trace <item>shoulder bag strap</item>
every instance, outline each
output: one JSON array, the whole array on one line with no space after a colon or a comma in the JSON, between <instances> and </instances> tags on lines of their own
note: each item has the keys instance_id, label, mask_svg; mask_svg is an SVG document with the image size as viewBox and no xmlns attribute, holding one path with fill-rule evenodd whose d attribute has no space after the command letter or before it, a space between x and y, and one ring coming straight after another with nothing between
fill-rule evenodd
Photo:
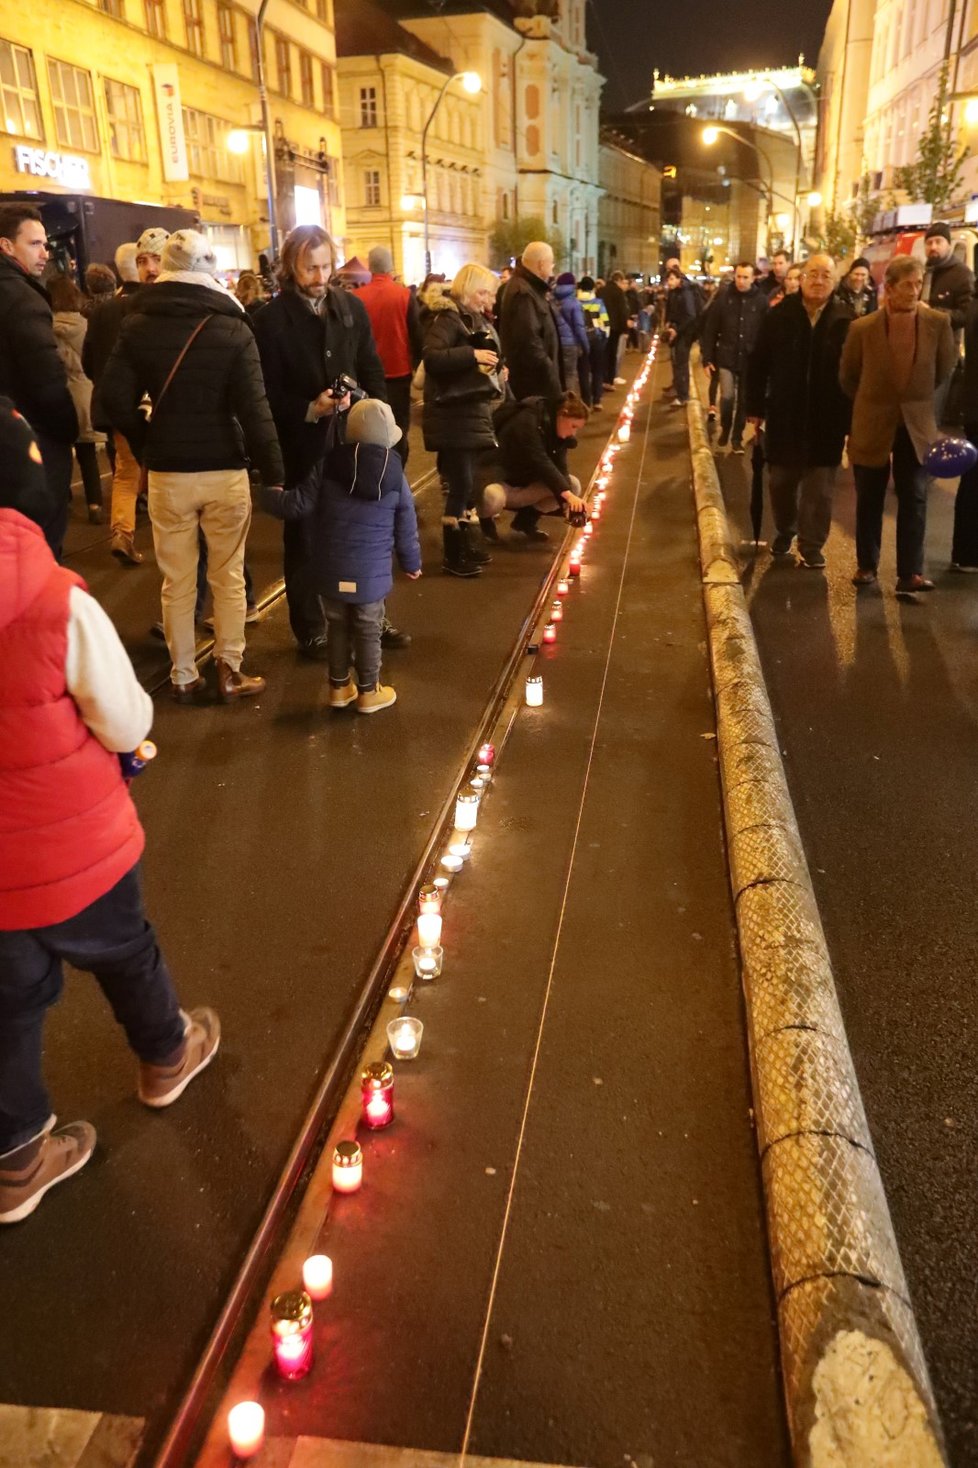
<instances>
[{"instance_id":1,"label":"shoulder bag strap","mask_svg":"<svg viewBox=\"0 0 978 1468\"><path fill-rule=\"evenodd\" d=\"M153 406L153 415L157 413L164 397L187 353L196 338L210 319L210 313L202 318L195 327L181 350L174 363Z\"/></svg>"}]
</instances>

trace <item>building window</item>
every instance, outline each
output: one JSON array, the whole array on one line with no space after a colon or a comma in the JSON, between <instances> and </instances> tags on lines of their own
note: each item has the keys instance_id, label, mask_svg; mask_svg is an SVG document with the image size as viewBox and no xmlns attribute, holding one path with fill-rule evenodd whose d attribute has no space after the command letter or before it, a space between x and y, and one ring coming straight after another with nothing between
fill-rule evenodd
<instances>
[{"instance_id":1,"label":"building window","mask_svg":"<svg viewBox=\"0 0 978 1468\"><path fill-rule=\"evenodd\" d=\"M307 51L299 50L300 92L303 105L310 108L315 107L315 94L313 72L313 58Z\"/></svg>"},{"instance_id":2,"label":"building window","mask_svg":"<svg viewBox=\"0 0 978 1468\"><path fill-rule=\"evenodd\" d=\"M121 19L125 19L124 6L124 0L99 0L99 8L105 13L115 18Z\"/></svg>"},{"instance_id":3,"label":"building window","mask_svg":"<svg viewBox=\"0 0 978 1468\"><path fill-rule=\"evenodd\" d=\"M317 17L322 21L331 26L332 22L329 0L317 0L316 9Z\"/></svg>"},{"instance_id":4,"label":"building window","mask_svg":"<svg viewBox=\"0 0 978 1468\"><path fill-rule=\"evenodd\" d=\"M379 170L368 170L364 172L365 203L367 207L378 207L381 203L381 178Z\"/></svg>"},{"instance_id":5,"label":"building window","mask_svg":"<svg viewBox=\"0 0 978 1468\"><path fill-rule=\"evenodd\" d=\"M202 0L183 0L184 16L188 49L199 57L204 57L204 32L202 10Z\"/></svg>"},{"instance_id":6,"label":"building window","mask_svg":"<svg viewBox=\"0 0 978 1468\"><path fill-rule=\"evenodd\" d=\"M115 158L126 161L144 162L146 158L145 139L139 89L108 78L103 79L111 154Z\"/></svg>"},{"instance_id":7,"label":"building window","mask_svg":"<svg viewBox=\"0 0 978 1468\"><path fill-rule=\"evenodd\" d=\"M192 174L205 179L215 179L230 183L240 183L242 179L242 169L240 161L227 147L227 135L233 125L208 114L186 107L182 109L189 168Z\"/></svg>"},{"instance_id":8,"label":"building window","mask_svg":"<svg viewBox=\"0 0 978 1468\"><path fill-rule=\"evenodd\" d=\"M255 20L249 18L248 23L249 54L252 79L258 82L259 76L259 43L257 26Z\"/></svg>"},{"instance_id":9,"label":"building window","mask_svg":"<svg viewBox=\"0 0 978 1468\"><path fill-rule=\"evenodd\" d=\"M292 95L291 67L291 49L289 41L285 36L275 35L275 49L278 86L279 92L288 97Z\"/></svg>"},{"instance_id":10,"label":"building window","mask_svg":"<svg viewBox=\"0 0 978 1468\"><path fill-rule=\"evenodd\" d=\"M97 153L99 146L93 91L89 72L53 59L48 59L48 69L55 119L57 140L62 146Z\"/></svg>"},{"instance_id":11,"label":"building window","mask_svg":"<svg viewBox=\"0 0 978 1468\"><path fill-rule=\"evenodd\" d=\"M361 87L359 93L360 127L371 128L377 126L377 95L375 87Z\"/></svg>"},{"instance_id":12,"label":"building window","mask_svg":"<svg viewBox=\"0 0 978 1468\"><path fill-rule=\"evenodd\" d=\"M166 35L165 0L144 0L146 25L147 32L154 38L163 39Z\"/></svg>"},{"instance_id":13,"label":"building window","mask_svg":"<svg viewBox=\"0 0 978 1468\"><path fill-rule=\"evenodd\" d=\"M43 136L32 55L29 50L0 39L0 96L3 130L13 135L41 140Z\"/></svg>"},{"instance_id":14,"label":"building window","mask_svg":"<svg viewBox=\"0 0 978 1468\"><path fill-rule=\"evenodd\" d=\"M234 12L229 4L218 4L218 23L221 63L224 70L236 72L237 66L235 19Z\"/></svg>"},{"instance_id":15,"label":"building window","mask_svg":"<svg viewBox=\"0 0 978 1468\"><path fill-rule=\"evenodd\" d=\"M322 111L331 118L334 114L335 102L334 79L334 73L332 65L326 61L321 61Z\"/></svg>"}]
</instances>

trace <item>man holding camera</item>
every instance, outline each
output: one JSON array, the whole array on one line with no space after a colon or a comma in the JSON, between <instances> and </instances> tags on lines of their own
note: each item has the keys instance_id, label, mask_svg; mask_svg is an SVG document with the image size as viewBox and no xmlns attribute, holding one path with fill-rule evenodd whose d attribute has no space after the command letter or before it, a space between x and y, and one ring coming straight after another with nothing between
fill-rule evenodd
<instances>
[{"instance_id":1,"label":"man holding camera","mask_svg":"<svg viewBox=\"0 0 978 1468\"><path fill-rule=\"evenodd\" d=\"M265 383L283 454L286 489L300 483L326 452L330 417L350 407L350 396L339 379L349 377L372 397L387 400L384 374L365 309L355 295L329 285L336 263L336 248L331 236L318 225L301 225L286 235L277 268L281 292L253 318ZM285 522L284 531L284 574L291 626L302 655L323 662L327 657L324 614L310 569L306 527L302 520ZM383 637L385 647L405 646L410 638L389 627Z\"/></svg>"}]
</instances>

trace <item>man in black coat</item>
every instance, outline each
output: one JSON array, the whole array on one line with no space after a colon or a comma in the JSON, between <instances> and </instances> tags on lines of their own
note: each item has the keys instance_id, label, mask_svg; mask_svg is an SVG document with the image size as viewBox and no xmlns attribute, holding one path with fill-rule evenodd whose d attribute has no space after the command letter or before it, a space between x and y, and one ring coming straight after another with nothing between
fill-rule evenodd
<instances>
[{"instance_id":1,"label":"man in black coat","mask_svg":"<svg viewBox=\"0 0 978 1468\"><path fill-rule=\"evenodd\" d=\"M850 420L851 404L839 384L839 364L852 313L833 293L835 277L833 262L827 253L809 256L802 267L800 292L786 297L764 316L747 368L746 401L748 420L758 428L765 424L765 457L769 465L769 486L776 531L771 553L787 557L796 533L804 567L821 570L826 565L823 550L831 525L833 491Z\"/></svg>"},{"instance_id":2,"label":"man in black coat","mask_svg":"<svg viewBox=\"0 0 978 1468\"><path fill-rule=\"evenodd\" d=\"M921 300L932 307L946 313L950 319L956 345L960 351L970 304L975 294L975 277L970 268L955 257L949 226L943 222L937 222L928 227L924 242L926 265ZM942 425L952 379L948 378L937 390L935 398L935 413L938 426Z\"/></svg>"},{"instance_id":3,"label":"man in black coat","mask_svg":"<svg viewBox=\"0 0 978 1468\"><path fill-rule=\"evenodd\" d=\"M33 428L43 460L50 502L41 527L56 559L61 557L69 510L73 445L78 435L78 420L54 334L49 296L41 281L48 259L46 231L39 212L28 204L14 203L0 205L0 395L8 397Z\"/></svg>"},{"instance_id":4,"label":"man in black coat","mask_svg":"<svg viewBox=\"0 0 978 1468\"><path fill-rule=\"evenodd\" d=\"M605 386L611 388L622 385L624 381L619 372L623 341L629 327L629 307L624 288L626 276L620 271L615 271L605 283L597 289L596 295L603 301L609 317L609 336L607 347Z\"/></svg>"},{"instance_id":5,"label":"man in black coat","mask_svg":"<svg viewBox=\"0 0 978 1468\"><path fill-rule=\"evenodd\" d=\"M745 378L748 358L757 338L762 318L768 309L768 300L754 282L754 267L750 262L742 261L735 265L733 283L722 288L704 319L701 346L703 363L709 374L719 373L721 400L721 431L717 447L725 447L729 441L734 454L744 454L742 436L746 419Z\"/></svg>"},{"instance_id":6,"label":"man in black coat","mask_svg":"<svg viewBox=\"0 0 978 1468\"><path fill-rule=\"evenodd\" d=\"M253 318L266 389L283 454L286 490L302 481L326 452L330 416L349 407L349 397L332 398L329 390L340 375L350 376L373 398L388 401L385 380L366 311L355 295L328 284L336 263L334 243L328 233L317 225L302 225L286 236L278 265L280 293ZM284 523L284 574L291 626L302 655L324 661L327 655L324 614L311 572L305 523L301 520ZM383 641L386 647L404 645L409 638L388 628Z\"/></svg>"},{"instance_id":7,"label":"man in black coat","mask_svg":"<svg viewBox=\"0 0 978 1468\"><path fill-rule=\"evenodd\" d=\"M557 314L549 296L550 282L554 268L554 253L549 243L537 241L527 245L507 285L499 317L499 329L504 361L509 370L509 387L515 398L520 399L534 395L559 396L563 389L563 368Z\"/></svg>"}]
</instances>

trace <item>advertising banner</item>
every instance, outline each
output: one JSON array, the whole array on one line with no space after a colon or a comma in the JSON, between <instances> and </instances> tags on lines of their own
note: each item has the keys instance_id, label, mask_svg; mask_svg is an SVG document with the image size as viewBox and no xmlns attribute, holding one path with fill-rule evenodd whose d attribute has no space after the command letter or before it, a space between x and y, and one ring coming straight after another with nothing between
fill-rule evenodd
<instances>
[{"instance_id":1,"label":"advertising banner","mask_svg":"<svg viewBox=\"0 0 978 1468\"><path fill-rule=\"evenodd\" d=\"M151 68L159 124L163 174L164 181L186 181L189 177L177 65L173 63L153 64Z\"/></svg>"}]
</instances>

